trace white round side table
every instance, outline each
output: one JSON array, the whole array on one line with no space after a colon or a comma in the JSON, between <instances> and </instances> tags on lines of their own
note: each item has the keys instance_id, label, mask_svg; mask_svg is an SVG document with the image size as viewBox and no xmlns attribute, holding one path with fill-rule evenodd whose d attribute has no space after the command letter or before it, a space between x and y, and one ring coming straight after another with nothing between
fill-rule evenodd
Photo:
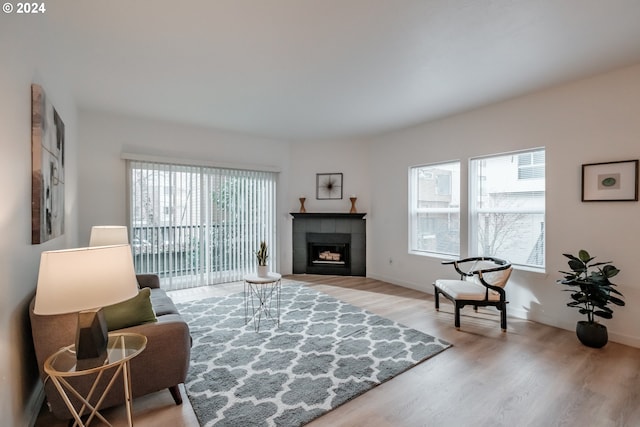
<instances>
[{"instance_id":1,"label":"white round side table","mask_svg":"<svg viewBox=\"0 0 640 427\"><path fill-rule=\"evenodd\" d=\"M255 274L251 274L244 277L245 325L251 320L253 320L256 332L258 332L262 318L273 320L279 328L280 314L280 306L281 274L269 272L267 276L262 277ZM249 310L249 305L251 305L251 313Z\"/></svg>"}]
</instances>

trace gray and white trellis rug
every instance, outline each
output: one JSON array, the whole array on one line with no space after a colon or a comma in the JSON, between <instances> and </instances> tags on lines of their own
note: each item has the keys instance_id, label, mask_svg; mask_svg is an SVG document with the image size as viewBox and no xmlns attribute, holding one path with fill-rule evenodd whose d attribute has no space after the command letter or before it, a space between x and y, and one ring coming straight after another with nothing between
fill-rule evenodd
<instances>
[{"instance_id":1,"label":"gray and white trellis rug","mask_svg":"<svg viewBox=\"0 0 640 427\"><path fill-rule=\"evenodd\" d=\"M245 325L243 293L178 304L179 309L190 326L193 343L190 368L185 386L189 398L201 426L301 426L450 347L449 343L358 308L295 282L283 281L281 296L281 319L279 328L272 322L263 320L257 333L252 323Z\"/></svg>"}]
</instances>

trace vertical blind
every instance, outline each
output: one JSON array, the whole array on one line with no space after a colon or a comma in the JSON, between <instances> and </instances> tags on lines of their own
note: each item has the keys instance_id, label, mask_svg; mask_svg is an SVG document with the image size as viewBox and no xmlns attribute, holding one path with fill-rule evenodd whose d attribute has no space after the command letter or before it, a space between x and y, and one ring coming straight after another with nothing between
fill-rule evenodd
<instances>
[{"instance_id":1,"label":"vertical blind","mask_svg":"<svg viewBox=\"0 0 640 427\"><path fill-rule=\"evenodd\" d=\"M266 241L269 248L269 265L276 265L276 231L275 210L277 173L271 172L228 169L128 160L130 233L135 265L138 273L159 273L162 288L170 290L241 280L245 274L255 271L256 265L255 253L261 241Z\"/></svg>"}]
</instances>

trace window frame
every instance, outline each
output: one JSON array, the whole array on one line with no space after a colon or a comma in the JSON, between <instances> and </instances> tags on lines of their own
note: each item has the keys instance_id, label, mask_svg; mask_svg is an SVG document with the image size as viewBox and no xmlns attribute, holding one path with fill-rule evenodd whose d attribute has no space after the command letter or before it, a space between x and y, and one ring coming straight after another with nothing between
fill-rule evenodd
<instances>
[{"instance_id":1,"label":"window frame","mask_svg":"<svg viewBox=\"0 0 640 427\"><path fill-rule=\"evenodd\" d=\"M429 256L447 259L454 259L460 256L462 233L461 221L461 209L462 199L457 208L429 208L419 207L417 198L418 186L417 175L420 170L424 168L435 168L439 166L458 165L458 174L460 176L462 169L462 162L457 159L447 161L410 166L408 175L409 181L409 202L408 215L409 229L408 250L410 254ZM418 216L424 213L438 213L457 214L458 218L458 252L455 253L418 249ZM454 184L452 178L449 186L450 192L449 196L454 194ZM438 174L433 171L429 171L433 180L437 179ZM458 197L462 198L461 192ZM436 194L438 189L436 184Z\"/></svg>"},{"instance_id":2,"label":"window frame","mask_svg":"<svg viewBox=\"0 0 640 427\"><path fill-rule=\"evenodd\" d=\"M519 262L509 259L509 260L515 268L537 272L546 272L546 174L546 147L536 147L530 149L499 153L473 157L469 158L468 163L468 195L467 193L468 206L467 210L468 216L468 244L467 253L471 256L482 256L478 251L478 233L477 231L479 214L489 214L493 213L506 214L543 215L543 229L541 230L543 239L542 245L544 249L543 256L542 265L537 265ZM488 207L477 208L474 201L478 198L478 185L474 180L477 174L475 172L473 162L488 159L493 159L507 156L515 156L517 169L516 176L516 181L526 181L530 182L534 179L544 179L543 199L545 202L542 208L506 208L502 207L496 208L486 208ZM542 177L521 178L520 171L522 167L519 163L520 156L528 153L532 154L532 162L530 167L537 167L544 166L545 172ZM533 153L543 150L545 162L541 163L533 163Z\"/></svg>"}]
</instances>

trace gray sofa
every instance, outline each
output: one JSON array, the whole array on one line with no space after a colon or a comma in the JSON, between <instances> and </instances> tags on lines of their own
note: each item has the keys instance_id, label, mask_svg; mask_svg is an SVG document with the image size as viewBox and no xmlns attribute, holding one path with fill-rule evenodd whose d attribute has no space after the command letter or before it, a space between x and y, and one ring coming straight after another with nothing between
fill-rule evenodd
<instances>
[{"instance_id":1,"label":"gray sofa","mask_svg":"<svg viewBox=\"0 0 640 427\"><path fill-rule=\"evenodd\" d=\"M173 302L159 286L159 279L157 275L137 275L140 288L151 287L151 302L157 318L157 322L143 324L118 330L143 334L148 340L145 350L130 361L132 397L136 397L166 389L170 391L176 404L182 404L179 384L184 383L189 365L191 342L188 325L181 317ZM72 416L52 382L47 380L47 376L43 369L44 362L48 357L62 347L72 344L75 340L77 317L75 313L59 315L37 315L33 313L34 299L30 305L30 316L33 340L41 379L44 383L46 397L51 412L60 419L70 419ZM125 403L123 387L114 385L100 408L105 408ZM95 376L72 377L69 382L85 396ZM103 390L111 375L103 376L99 389ZM80 407L78 400L72 401L76 407Z\"/></svg>"}]
</instances>

